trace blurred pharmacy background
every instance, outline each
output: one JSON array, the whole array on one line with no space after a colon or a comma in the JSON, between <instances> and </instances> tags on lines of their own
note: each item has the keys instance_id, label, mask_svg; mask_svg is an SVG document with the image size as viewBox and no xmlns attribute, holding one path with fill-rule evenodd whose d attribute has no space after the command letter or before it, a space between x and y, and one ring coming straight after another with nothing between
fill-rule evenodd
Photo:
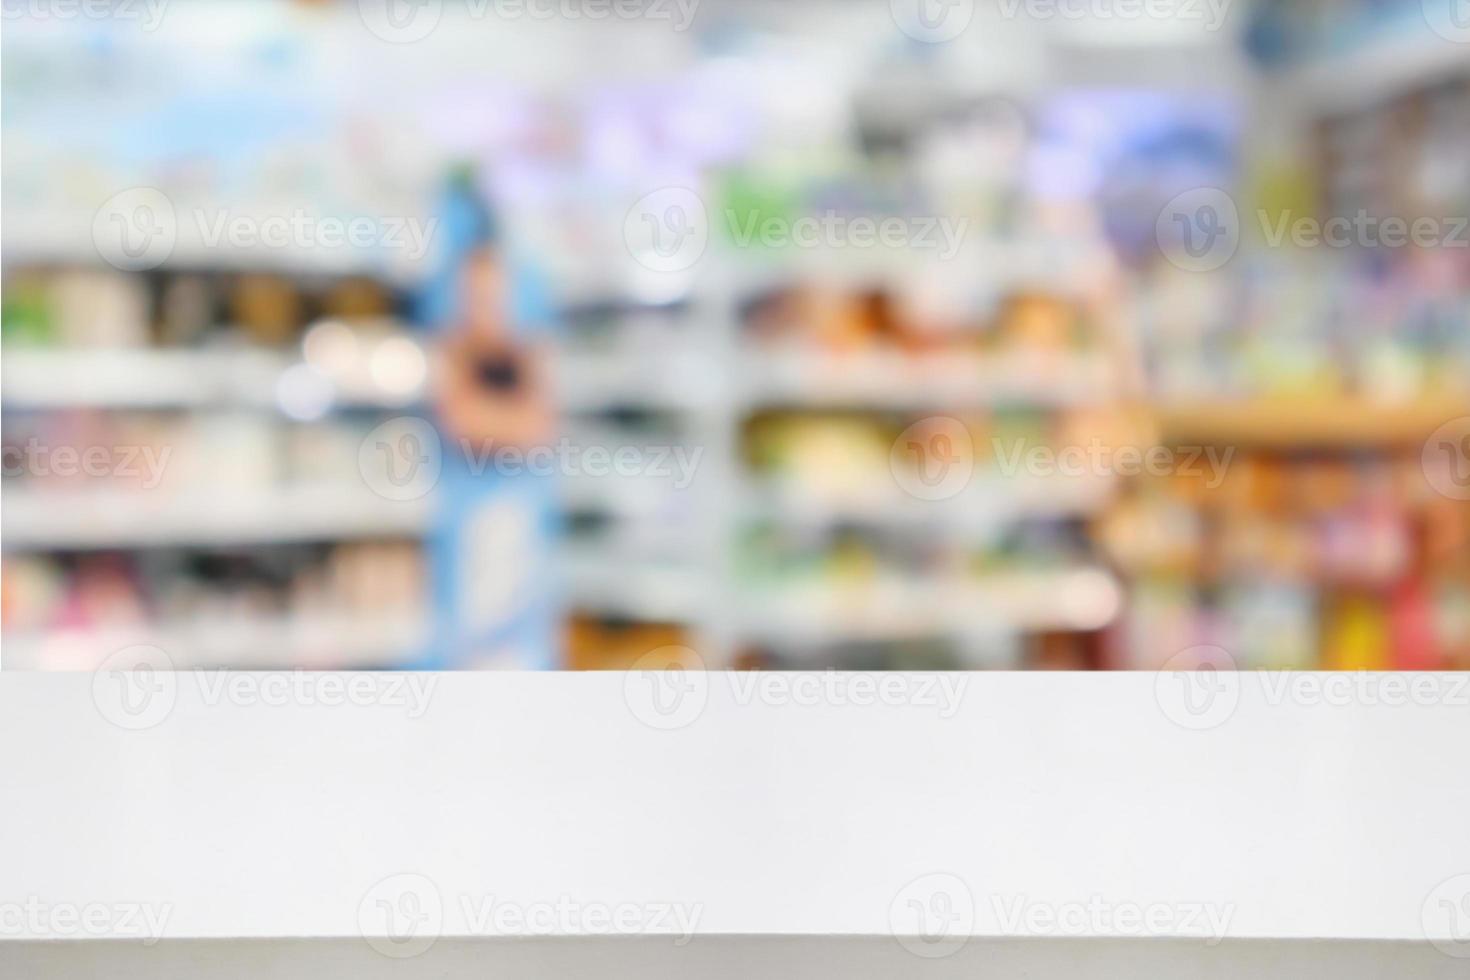
<instances>
[{"instance_id":1,"label":"blurred pharmacy background","mask_svg":"<svg viewBox=\"0 0 1470 980\"><path fill-rule=\"evenodd\" d=\"M694 666L1142 669L1194 659L1238 667L1470 668L1470 8L1461 0L1046 0L786 0L194 2L3 3L3 661L7 668L89 669L129 644L157 644L179 667L624 667L673 646ZM539 329L515 329L515 353L490 364L447 342L433 302L466 214L492 225L506 272L479 296L537 293ZM555 423L524 443L464 439L444 423L446 392L468 371L480 385L542 386ZM445 617L465 612L481 624L470 645L446 640Z\"/></svg>"}]
</instances>

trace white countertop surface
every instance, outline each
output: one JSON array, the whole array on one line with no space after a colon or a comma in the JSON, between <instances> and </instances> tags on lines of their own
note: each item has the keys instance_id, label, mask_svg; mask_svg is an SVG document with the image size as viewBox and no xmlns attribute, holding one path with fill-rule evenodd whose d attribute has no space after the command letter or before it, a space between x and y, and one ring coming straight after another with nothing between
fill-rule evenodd
<instances>
[{"instance_id":1,"label":"white countertop surface","mask_svg":"<svg viewBox=\"0 0 1470 980\"><path fill-rule=\"evenodd\" d=\"M1470 957L1470 931L1456 934L1448 914L1470 876L1470 711L1464 677L1427 678L1413 706L1372 681L1342 697L1269 687L1269 675L1236 675L1208 711L1183 715L1168 675L681 675L692 686L670 715L649 711L650 674L153 675L163 686L122 712L117 676L0 673L4 800L0 813L0 931L4 938L89 938L82 929L15 912L15 905L125 908L138 902L162 916L162 939L381 936L380 899L422 914L435 936L603 934L575 917L604 907L642 933L691 928L698 935L894 936L927 907L950 924L944 936L1392 940L1435 943ZM563 911L528 925L480 917L508 905L531 917L559 904ZM136 936L117 921L96 935ZM1115 914L1136 905L1148 922Z\"/></svg>"}]
</instances>

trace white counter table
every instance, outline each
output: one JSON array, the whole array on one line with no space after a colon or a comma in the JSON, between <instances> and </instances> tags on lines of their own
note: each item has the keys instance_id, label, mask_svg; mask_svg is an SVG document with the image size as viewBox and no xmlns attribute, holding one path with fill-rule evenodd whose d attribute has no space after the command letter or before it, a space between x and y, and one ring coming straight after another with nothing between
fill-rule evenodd
<instances>
[{"instance_id":1,"label":"white counter table","mask_svg":"<svg viewBox=\"0 0 1470 980\"><path fill-rule=\"evenodd\" d=\"M787 977L1470 977L1470 686L1463 677L1338 676L1220 675L1208 686L1178 675L214 674L0 674L0 976L143 978Z\"/></svg>"}]
</instances>

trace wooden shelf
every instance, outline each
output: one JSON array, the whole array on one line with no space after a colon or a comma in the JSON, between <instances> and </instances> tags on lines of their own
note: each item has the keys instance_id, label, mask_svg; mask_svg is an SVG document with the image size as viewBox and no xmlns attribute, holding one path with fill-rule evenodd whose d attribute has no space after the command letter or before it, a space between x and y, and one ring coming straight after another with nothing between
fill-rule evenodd
<instances>
[{"instance_id":1,"label":"wooden shelf","mask_svg":"<svg viewBox=\"0 0 1470 980\"><path fill-rule=\"evenodd\" d=\"M1213 444L1235 444L1265 447L1374 447L1408 445L1422 441L1447 421L1470 414L1470 398L1442 398L1393 403L1376 403L1359 399L1268 398L1237 402L1180 403L1160 406L1155 412L1161 442L1172 444L1188 441Z\"/></svg>"}]
</instances>

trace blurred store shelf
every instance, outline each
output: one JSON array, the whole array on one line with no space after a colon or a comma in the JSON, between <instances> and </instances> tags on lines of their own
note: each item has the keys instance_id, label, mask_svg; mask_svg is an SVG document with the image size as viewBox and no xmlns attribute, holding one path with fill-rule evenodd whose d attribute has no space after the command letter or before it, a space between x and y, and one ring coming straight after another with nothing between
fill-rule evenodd
<instances>
[{"instance_id":1,"label":"blurred store shelf","mask_svg":"<svg viewBox=\"0 0 1470 980\"><path fill-rule=\"evenodd\" d=\"M1318 112L1343 113L1453 78L1470 75L1470 62L1461 45L1446 42L1445 38L1415 25L1416 29L1390 32L1375 40L1363 42L1342 51L1307 58L1272 79L1278 91Z\"/></svg>"},{"instance_id":2,"label":"blurred store shelf","mask_svg":"<svg viewBox=\"0 0 1470 980\"><path fill-rule=\"evenodd\" d=\"M580 475L565 477L558 482L557 494L565 509L572 511L596 511L621 520L662 520L679 511L687 511L688 507L679 507L675 491L667 488L663 483L648 478L616 476L596 477Z\"/></svg>"},{"instance_id":3,"label":"blurred store shelf","mask_svg":"<svg viewBox=\"0 0 1470 980\"><path fill-rule=\"evenodd\" d=\"M36 409L79 407L116 408L197 407L220 403L272 403L275 383L290 361L277 352L229 350L210 351L131 349L103 350L36 350L14 349L6 351L0 400L7 408Z\"/></svg>"},{"instance_id":4,"label":"blurred store shelf","mask_svg":"<svg viewBox=\"0 0 1470 980\"><path fill-rule=\"evenodd\" d=\"M361 276L412 286L423 274L422 264L405 249L340 247L315 247L308 243L276 243L269 245L236 245L224 239L209 243L194 235L195 225L187 220L178 223L179 237L158 269L186 272L201 269L226 269L234 272L296 276ZM89 208L70 211L34 207L18 208L14 218L6 222L3 238L7 262L19 266L85 266L97 262L100 256L92 230L96 201ZM290 213L300 205L297 201L257 202L249 206L264 219ZM406 201L389 213L415 213L423 206L417 201ZM198 212L192 203L179 199L172 200L176 213ZM198 209L215 209L215 201L200 201Z\"/></svg>"},{"instance_id":5,"label":"blurred store shelf","mask_svg":"<svg viewBox=\"0 0 1470 980\"><path fill-rule=\"evenodd\" d=\"M0 400L6 408L29 410L79 408L136 409L191 409L225 405L272 409L286 396L281 387L292 371L304 368L298 357L281 351L237 349L172 349L124 348L108 350L28 350L19 348L6 351ZM422 394L422 383L391 393L367 380L353 383L322 378L323 401L341 406L393 409L412 405Z\"/></svg>"},{"instance_id":6,"label":"blurred store shelf","mask_svg":"<svg viewBox=\"0 0 1470 980\"><path fill-rule=\"evenodd\" d=\"M160 449L154 490L117 471L71 479L38 464L5 477L6 634L33 660L55 640L112 648L128 637L67 630L152 616L161 646L208 650L206 662L275 667L346 648L332 664L372 665L394 624L275 621L280 611L416 608L447 584L430 558L456 531L428 529L430 501L466 502L498 488L444 480L410 504L377 498L366 468L420 453L422 432L372 436L389 415L422 414L434 381L428 342L404 321L448 316L443 240L329 247L318 218L452 219L440 182L452 171L492 199L515 268L503 286L558 311L544 332L556 416L555 476L535 485L564 510L555 534L524 534L526 553L555 560L544 594L571 614L580 645L571 665L627 665L652 646L689 643L708 664L887 665L982 664L965 651L999 651L982 665L1154 666L1193 644L1223 642L1245 663L1361 665L1466 663L1464 508L1406 497L1426 435L1470 410L1470 397L1441 397L1470 367L1465 255L1447 248L1273 248L1244 235L1238 257L1207 276L1184 262L1171 226L1162 213L1192 188L1223 188L1240 214L1305 219L1465 214L1468 117L1470 60L1432 21L1460 0L1251 3L1224 29L1187 18L994 18L950 45L909 44L880 0L873 10L728 11L683 33L631 23L626 62L538 58L512 25L434 32L409 72L324 88L317 50L376 63L378 43L342 3L303 22L295 5L259 4L263 28L211 46L207 96L155 86L159 73L196 74L199 47L182 21L157 36L119 29L98 64L98 24L17 21L16 65L35 82L84 66L76 84L15 86L6 247L5 359L0 374L6 454L79 447ZM161 265L140 275L106 265L101 232L154 231L104 190L147 186L164 195L176 221ZM1218 490L1178 478L1184 466L1113 478L1094 475L1156 445L1237 447ZM693 194L705 219L698 251L664 264L690 213L647 192L660 183ZM202 633L176 621L206 609L265 618ZM292 215L287 247L262 247L248 223ZM484 121L480 139L463 142L462 119ZM1246 397L1242 392L1318 392L1318 397ZM1238 637L1269 636L1265 654Z\"/></svg>"},{"instance_id":7,"label":"blurred store shelf","mask_svg":"<svg viewBox=\"0 0 1470 980\"><path fill-rule=\"evenodd\" d=\"M711 404L718 394L723 375L706 356L690 351L665 351L645 349L620 349L609 351L559 351L555 359L554 376L559 406L570 412L596 412L627 408L667 411L694 410Z\"/></svg>"},{"instance_id":8,"label":"blurred store shelf","mask_svg":"<svg viewBox=\"0 0 1470 980\"><path fill-rule=\"evenodd\" d=\"M1064 406L1100 404L1109 398L1111 370L1102 356L1021 353L984 357L906 355L895 352L867 352L847 354L815 354L803 352L749 353L740 363L741 392L749 406L858 407L899 411L947 408L955 410L1009 404Z\"/></svg>"},{"instance_id":9,"label":"blurred store shelf","mask_svg":"<svg viewBox=\"0 0 1470 980\"><path fill-rule=\"evenodd\" d=\"M300 541L417 536L425 529L430 511L429 500L393 501L376 495L363 486L320 486L284 487L246 494L222 492L214 496L115 491L68 494L9 491L4 496L3 531L6 550L76 550L183 545L235 545Z\"/></svg>"},{"instance_id":10,"label":"blurred store shelf","mask_svg":"<svg viewBox=\"0 0 1470 980\"><path fill-rule=\"evenodd\" d=\"M1014 234L988 229L983 232L966 226L949 261L963 262L970 282L998 295L1010 292L1038 290L1057 295L1075 296L1097 268L1101 255L1098 244L1084 237L1047 235L1043 232ZM837 248L777 249L763 255L759 248L743 248L726 272L729 289L744 300L811 283L856 289L890 287L933 269L923 250L900 246L853 250ZM907 122L922 129L932 124L932 118L918 117Z\"/></svg>"},{"instance_id":11,"label":"blurred store shelf","mask_svg":"<svg viewBox=\"0 0 1470 980\"><path fill-rule=\"evenodd\" d=\"M255 617L206 622L147 624L132 628L112 627L95 630L64 629L39 633L7 633L4 637L4 666L9 669L94 670L116 651L140 644L161 648L178 669L225 667L236 669L358 669L401 665L427 642L427 622L421 617L322 616L270 619Z\"/></svg>"},{"instance_id":12,"label":"blurred store shelf","mask_svg":"<svg viewBox=\"0 0 1470 980\"><path fill-rule=\"evenodd\" d=\"M942 635L989 635L1016 632L1098 630L1111 623L1122 607L1123 591L1114 575L1102 568L1078 567L1065 569L1015 571L991 574L967 581L927 580L919 578L889 578L848 585L793 585L780 589L746 594L739 630L747 639L778 644L887 641Z\"/></svg>"},{"instance_id":13,"label":"blurred store shelf","mask_svg":"<svg viewBox=\"0 0 1470 980\"><path fill-rule=\"evenodd\" d=\"M710 594L699 569L681 562L652 559L610 560L606 553L573 547L563 548L561 568L565 577L568 605L582 612L626 620L688 622L708 612Z\"/></svg>"},{"instance_id":14,"label":"blurred store shelf","mask_svg":"<svg viewBox=\"0 0 1470 980\"><path fill-rule=\"evenodd\" d=\"M1422 441L1447 421L1470 414L1470 398L1443 397L1405 402L1376 402L1359 399L1268 398L1233 402L1225 401L1163 404L1155 411L1162 439L1171 443L1190 441L1270 447L1313 446L1336 447L1405 445Z\"/></svg>"},{"instance_id":15,"label":"blurred store shelf","mask_svg":"<svg viewBox=\"0 0 1470 980\"><path fill-rule=\"evenodd\" d=\"M1003 477L998 475L973 479L962 493L946 500L924 501L906 494L894 482L877 482L826 494L813 488L787 487L775 482L750 482L741 493L742 512L751 519L806 526L858 524L900 528L936 527L947 531L966 530L979 532L993 529L1009 520L1024 518L1058 518L1091 514L1107 504L1117 489L1117 480L1110 476L1029 476Z\"/></svg>"}]
</instances>

